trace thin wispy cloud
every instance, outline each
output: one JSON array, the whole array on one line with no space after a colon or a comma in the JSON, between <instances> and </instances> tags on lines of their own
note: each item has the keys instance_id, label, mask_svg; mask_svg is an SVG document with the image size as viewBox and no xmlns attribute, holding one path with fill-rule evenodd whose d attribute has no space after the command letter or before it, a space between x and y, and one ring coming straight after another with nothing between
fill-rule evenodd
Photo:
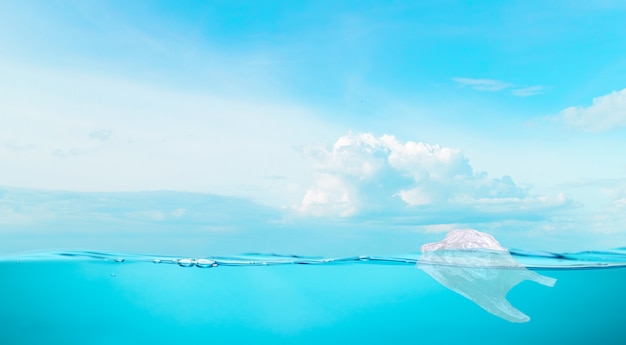
<instances>
[{"instance_id":1,"label":"thin wispy cloud","mask_svg":"<svg viewBox=\"0 0 626 345\"><path fill-rule=\"evenodd\" d=\"M491 79L460 78L453 78L453 81L460 85L471 88L478 91L495 92L506 90L513 88L510 92L512 95L520 97L528 97L544 93L549 88L545 86L539 85L524 87L520 87L512 83L499 80Z\"/></svg>"},{"instance_id":2,"label":"thin wispy cloud","mask_svg":"<svg viewBox=\"0 0 626 345\"><path fill-rule=\"evenodd\" d=\"M11 80L23 80L24 84L11 87L0 81L0 88L4 87L5 97L1 107L11 110L3 112L0 130L0 155L3 159L0 171L0 184L30 188L91 191L183 190L259 196L276 205L291 204L297 193L291 191L291 184L299 184L308 168L293 146L327 136L329 141L344 131L333 133L325 121L317 118L315 109L285 99L259 98L240 94L183 92L123 77L105 76L94 73L57 72L46 69L27 69L19 65L3 65L0 69ZM29 92L24 86L38 79L38 89ZM46 174L32 174L41 166L47 166ZM285 176L282 180L264 178L263 176ZM284 194L276 193L275 187L281 185ZM272 193L264 192L268 185L273 189ZM275 163L266 164L269 159Z\"/></svg>"},{"instance_id":3,"label":"thin wispy cloud","mask_svg":"<svg viewBox=\"0 0 626 345\"><path fill-rule=\"evenodd\" d=\"M18 153L34 149L34 146L29 144L23 144L18 141L14 139L13 139L5 141L0 146L7 150L14 153Z\"/></svg>"},{"instance_id":4,"label":"thin wispy cloud","mask_svg":"<svg viewBox=\"0 0 626 345\"><path fill-rule=\"evenodd\" d=\"M605 235L623 233L626 222L626 177L619 179L603 179L587 181L577 185L578 191L572 190L580 194L582 200L584 195L586 210L580 211L587 212L589 216L578 220L589 230L595 233Z\"/></svg>"},{"instance_id":5,"label":"thin wispy cloud","mask_svg":"<svg viewBox=\"0 0 626 345\"><path fill-rule=\"evenodd\" d=\"M490 92L500 91L511 87L514 85L509 83L497 80L489 79L460 78L457 77L452 80L461 85L470 87L473 89L480 91L492 91Z\"/></svg>"},{"instance_id":6,"label":"thin wispy cloud","mask_svg":"<svg viewBox=\"0 0 626 345\"><path fill-rule=\"evenodd\" d=\"M515 96L521 97L525 97L537 95L545 93L545 92L548 88L548 87L540 85L535 86L525 87L521 88L512 90L511 93Z\"/></svg>"},{"instance_id":7,"label":"thin wispy cloud","mask_svg":"<svg viewBox=\"0 0 626 345\"><path fill-rule=\"evenodd\" d=\"M606 131L626 126L626 88L619 91L615 91L609 94L594 98L591 105L587 107L581 106L572 106L560 111L559 118L568 125L586 131L597 132Z\"/></svg>"},{"instance_id":8,"label":"thin wispy cloud","mask_svg":"<svg viewBox=\"0 0 626 345\"><path fill-rule=\"evenodd\" d=\"M110 139L112 134L112 130L110 129L102 129L94 131L93 131L88 134L88 138L99 141L106 141Z\"/></svg>"}]
</instances>

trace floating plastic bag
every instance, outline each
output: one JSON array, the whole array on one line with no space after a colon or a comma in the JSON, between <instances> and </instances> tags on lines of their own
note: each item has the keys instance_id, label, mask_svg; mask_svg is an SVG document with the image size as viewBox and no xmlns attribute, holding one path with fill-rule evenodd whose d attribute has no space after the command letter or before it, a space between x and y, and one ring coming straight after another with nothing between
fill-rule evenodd
<instances>
[{"instance_id":1,"label":"floating plastic bag","mask_svg":"<svg viewBox=\"0 0 626 345\"><path fill-rule=\"evenodd\" d=\"M509 252L498 243L492 235L474 230L454 230L448 233L443 241L426 244L421 247L422 254L416 265L444 286L471 300L490 313L512 322L527 322L531 318L512 306L506 299L506 295L510 289L525 280L530 280L546 286L553 287L557 279L543 276L526 268L513 259Z\"/></svg>"}]
</instances>

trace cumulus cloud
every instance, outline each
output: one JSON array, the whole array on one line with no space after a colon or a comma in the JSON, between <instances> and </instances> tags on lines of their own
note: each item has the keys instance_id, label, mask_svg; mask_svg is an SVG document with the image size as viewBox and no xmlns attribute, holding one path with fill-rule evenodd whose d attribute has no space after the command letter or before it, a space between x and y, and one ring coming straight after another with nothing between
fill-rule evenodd
<instances>
[{"instance_id":1,"label":"cumulus cloud","mask_svg":"<svg viewBox=\"0 0 626 345\"><path fill-rule=\"evenodd\" d=\"M315 184L307 190L302 200L295 208L307 215L345 217L368 214L384 213L388 215L401 214L407 216L426 213L449 214L456 212L475 212L483 214L518 214L522 212L532 212L563 206L569 202L563 194L552 197L531 195L527 188L519 187L510 177L490 178L485 172L475 172L461 150L418 142L402 142L391 135L375 136L369 133L348 134L338 139L332 147L308 147L303 151L313 162L317 178Z\"/></svg>"},{"instance_id":2,"label":"cumulus cloud","mask_svg":"<svg viewBox=\"0 0 626 345\"><path fill-rule=\"evenodd\" d=\"M587 107L581 106L574 106L566 108L560 112L560 117L567 125L589 131L599 132L626 126L626 89L619 91L615 91L606 95L594 98L591 105Z\"/></svg>"},{"instance_id":3,"label":"cumulus cloud","mask_svg":"<svg viewBox=\"0 0 626 345\"><path fill-rule=\"evenodd\" d=\"M464 86L468 86L476 90L483 91L499 91L513 86L512 84L497 80L489 79L460 78L457 77L452 80Z\"/></svg>"}]
</instances>

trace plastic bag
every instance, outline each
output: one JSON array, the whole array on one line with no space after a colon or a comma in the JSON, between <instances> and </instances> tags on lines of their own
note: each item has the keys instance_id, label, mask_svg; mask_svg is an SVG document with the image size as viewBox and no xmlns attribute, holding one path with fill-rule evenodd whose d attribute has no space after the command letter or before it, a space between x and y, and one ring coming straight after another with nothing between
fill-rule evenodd
<instances>
[{"instance_id":1,"label":"plastic bag","mask_svg":"<svg viewBox=\"0 0 626 345\"><path fill-rule=\"evenodd\" d=\"M528 322L531 318L514 307L506 300L506 295L510 289L525 280L530 280L546 286L552 287L556 284L556 279L544 276L529 270L520 264L489 234L470 229L466 230L454 230L448 233L443 241L423 245L421 249L422 254L418 261L417 266L447 288L471 300L490 313L512 322Z\"/></svg>"}]
</instances>

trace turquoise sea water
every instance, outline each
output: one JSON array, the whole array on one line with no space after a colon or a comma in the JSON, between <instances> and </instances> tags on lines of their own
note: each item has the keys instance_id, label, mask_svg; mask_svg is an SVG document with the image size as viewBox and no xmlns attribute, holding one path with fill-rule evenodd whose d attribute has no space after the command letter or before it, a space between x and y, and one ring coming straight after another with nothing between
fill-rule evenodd
<instances>
[{"instance_id":1,"label":"turquoise sea water","mask_svg":"<svg viewBox=\"0 0 626 345\"><path fill-rule=\"evenodd\" d=\"M446 288L415 266L420 254L379 257L324 258L252 254L229 257L186 258L108 253L80 252L41 253L0 258L0 345L21 344L626 344L626 299L623 294L626 283L626 249L609 251L563 254L512 252L514 258L529 269L558 280L553 288L526 281L513 288L506 296L512 305L531 317L527 323L512 323L490 314L471 301Z\"/></svg>"}]
</instances>

